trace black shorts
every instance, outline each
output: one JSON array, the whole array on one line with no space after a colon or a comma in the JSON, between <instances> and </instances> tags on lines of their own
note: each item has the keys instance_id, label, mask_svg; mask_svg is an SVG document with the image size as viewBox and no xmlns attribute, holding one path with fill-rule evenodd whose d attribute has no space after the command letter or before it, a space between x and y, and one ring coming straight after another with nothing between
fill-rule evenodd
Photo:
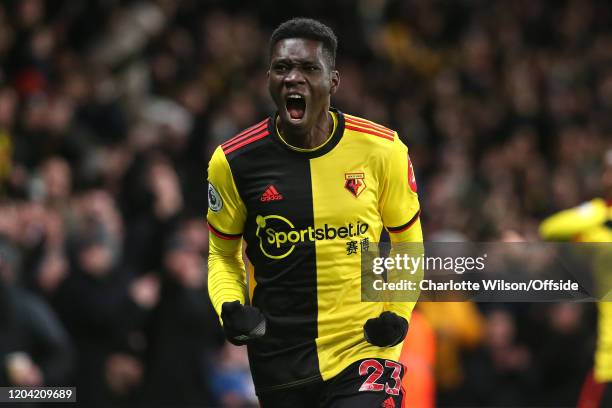
<instances>
[{"instance_id":1,"label":"black shorts","mask_svg":"<svg viewBox=\"0 0 612 408\"><path fill-rule=\"evenodd\" d=\"M351 364L339 374L328 381L312 383L304 386L258 393L261 408L318 408L401 408L404 394L402 383L405 368L399 363L391 360L375 359L364 359Z\"/></svg>"}]
</instances>

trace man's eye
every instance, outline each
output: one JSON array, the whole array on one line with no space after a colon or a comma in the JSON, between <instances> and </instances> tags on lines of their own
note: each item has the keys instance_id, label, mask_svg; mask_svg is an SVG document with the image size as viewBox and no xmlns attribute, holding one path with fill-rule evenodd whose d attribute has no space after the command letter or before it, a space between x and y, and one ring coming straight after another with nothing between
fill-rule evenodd
<instances>
[{"instance_id":1,"label":"man's eye","mask_svg":"<svg viewBox=\"0 0 612 408\"><path fill-rule=\"evenodd\" d=\"M275 70L279 72L286 72L288 69L289 68L285 65L279 65L275 67Z\"/></svg>"},{"instance_id":2,"label":"man's eye","mask_svg":"<svg viewBox=\"0 0 612 408\"><path fill-rule=\"evenodd\" d=\"M312 72L317 71L319 68L317 66L311 65L313 66L307 66L306 69L307 71Z\"/></svg>"}]
</instances>

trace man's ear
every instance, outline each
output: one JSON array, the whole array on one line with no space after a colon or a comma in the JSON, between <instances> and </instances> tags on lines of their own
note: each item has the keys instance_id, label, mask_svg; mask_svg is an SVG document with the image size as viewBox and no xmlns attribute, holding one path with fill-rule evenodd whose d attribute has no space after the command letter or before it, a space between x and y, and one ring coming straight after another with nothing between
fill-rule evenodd
<instances>
[{"instance_id":1,"label":"man's ear","mask_svg":"<svg viewBox=\"0 0 612 408\"><path fill-rule=\"evenodd\" d=\"M339 86L340 82L340 76L338 71L336 70L332 70L331 75L331 84L330 93L331 95L335 94Z\"/></svg>"},{"instance_id":2,"label":"man's ear","mask_svg":"<svg viewBox=\"0 0 612 408\"><path fill-rule=\"evenodd\" d=\"M269 80L270 74L270 70L267 70L266 75L266 76Z\"/></svg>"}]
</instances>

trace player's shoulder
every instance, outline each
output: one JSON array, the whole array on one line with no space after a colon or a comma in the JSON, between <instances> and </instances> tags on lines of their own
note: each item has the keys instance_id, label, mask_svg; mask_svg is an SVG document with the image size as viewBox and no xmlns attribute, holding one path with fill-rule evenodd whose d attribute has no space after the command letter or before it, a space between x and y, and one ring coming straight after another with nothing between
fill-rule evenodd
<instances>
[{"instance_id":1,"label":"player's shoulder","mask_svg":"<svg viewBox=\"0 0 612 408\"><path fill-rule=\"evenodd\" d=\"M349 114L344 113L344 122L345 130L349 135L357 137L361 140L390 148L398 141L398 136L396 131L376 122L364 118Z\"/></svg>"},{"instance_id":2,"label":"player's shoulder","mask_svg":"<svg viewBox=\"0 0 612 408\"><path fill-rule=\"evenodd\" d=\"M217 152L221 152L229 159L251 150L255 147L265 142L270 137L270 119L268 116L267 118L239 132L218 146Z\"/></svg>"},{"instance_id":3,"label":"player's shoulder","mask_svg":"<svg viewBox=\"0 0 612 408\"><path fill-rule=\"evenodd\" d=\"M349 114L344 114L345 136L351 138L351 140L360 144L363 148L368 150L369 154L374 156L381 155L387 157L392 152L400 152L405 153L408 149L398 136L396 131L385 126L370 120Z\"/></svg>"}]
</instances>

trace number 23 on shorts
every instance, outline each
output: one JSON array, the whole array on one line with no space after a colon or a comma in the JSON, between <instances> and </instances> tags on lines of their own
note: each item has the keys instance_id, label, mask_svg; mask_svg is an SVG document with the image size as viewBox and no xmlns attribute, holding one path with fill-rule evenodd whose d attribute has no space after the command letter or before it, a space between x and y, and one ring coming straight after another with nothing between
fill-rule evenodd
<instances>
[{"instance_id":1,"label":"number 23 on shorts","mask_svg":"<svg viewBox=\"0 0 612 408\"><path fill-rule=\"evenodd\" d=\"M384 390L387 394L394 395L399 395L402 379L402 365L397 362L385 359L383 364L382 360L373 359L363 360L359 366L359 376L368 376L359 389L359 391L373 391L378 392ZM381 380L381 378L385 372L385 368L392 371L387 381Z\"/></svg>"}]
</instances>

